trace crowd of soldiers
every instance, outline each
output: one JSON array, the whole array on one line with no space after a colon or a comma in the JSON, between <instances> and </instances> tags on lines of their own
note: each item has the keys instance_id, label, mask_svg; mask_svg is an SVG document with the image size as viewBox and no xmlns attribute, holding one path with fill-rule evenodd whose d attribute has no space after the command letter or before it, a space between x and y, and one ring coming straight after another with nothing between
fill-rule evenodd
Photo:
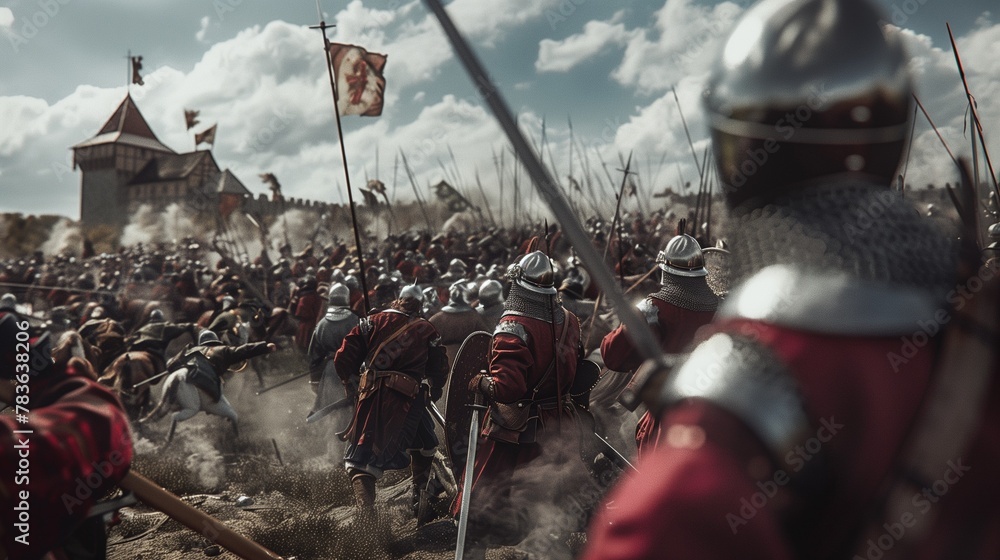
<instances>
[{"instance_id":1,"label":"crowd of soldiers","mask_svg":"<svg viewBox=\"0 0 1000 560\"><path fill-rule=\"evenodd\" d=\"M345 243L298 252L286 244L276 265L264 253L251 263L223 255L213 270L199 240L188 239L172 250L136 246L113 255L4 262L0 308L4 363L14 372L20 330L31 331L33 348L44 348L48 337L75 330L91 346L90 363L107 367L124 351L149 351L154 373L180 365L212 403L231 410L218 386L219 373L238 361L288 345L306 356L316 402L312 414L343 404L351 412L343 460L355 495L360 526L376 518L375 486L386 471L410 468L414 516L430 520L428 503L443 499L430 468L440 447L437 402L447 400L444 432L455 417L472 418L467 447L445 442L458 488L445 507L458 521L460 555L483 559L491 546L515 546L538 558L571 558L570 534L587 529L583 558L991 558L1000 555L997 470L998 458L997 314L1000 303L993 246L977 252L970 222L956 241L890 189L910 130L912 83L899 37L880 28L878 13L867 0L775 0L746 11L707 85L705 105L729 214L726 248L715 248L661 211L646 219L623 218L613 236L598 218L588 222L595 247L610 246L608 263L581 263L557 228L488 229L466 234L402 234L370 247L361 262ZM32 473L29 502L40 512L59 489L99 472L103 491L121 477L131 456L128 421L114 393L89 380L83 360L53 355L24 368L35 406L30 422L39 451L59 471ZM603 438L594 446L597 406L589 394L616 377L627 381L621 403L643 402L634 430L635 457L625 457ZM585 506L584 516L566 523L544 524L534 505L566 511L601 461L612 459L617 484ZM4 512L5 547L37 558L46 546L66 542L85 517L86 507L64 512L44 543L18 549L13 480L1 481L13 505ZM592 278L593 266L608 266L640 299L635 310L607 309ZM771 137L772 124L810 99L817 79L824 79L826 100L809 106L815 119L780 140ZM640 315L660 348L651 356L618 314ZM4 416L3 468L17 469L17 423ZM174 361L164 354L167 342L188 332L199 343ZM80 447L60 447L55 423L76 427ZM706 265L712 251L727 256L720 271ZM14 388L4 383L0 401L15 402ZM879 219L850 227L877 207ZM588 358L605 367L589 377Z\"/></svg>"}]
</instances>

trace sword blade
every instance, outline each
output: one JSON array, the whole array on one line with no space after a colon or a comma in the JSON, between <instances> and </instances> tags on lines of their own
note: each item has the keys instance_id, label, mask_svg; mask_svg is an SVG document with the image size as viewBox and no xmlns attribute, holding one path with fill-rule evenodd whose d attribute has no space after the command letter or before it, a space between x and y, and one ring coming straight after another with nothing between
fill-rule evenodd
<instances>
[{"instance_id":1,"label":"sword blade","mask_svg":"<svg viewBox=\"0 0 1000 560\"><path fill-rule=\"evenodd\" d=\"M619 451L615 448L602 436L594 431L594 436L598 439L609 459L623 470L629 470L638 473L637 468Z\"/></svg>"},{"instance_id":2,"label":"sword blade","mask_svg":"<svg viewBox=\"0 0 1000 560\"><path fill-rule=\"evenodd\" d=\"M326 416L338 409L343 408L353 403L353 398L349 397L345 397L312 413L307 417L306 422L309 423L313 423Z\"/></svg>"},{"instance_id":3,"label":"sword blade","mask_svg":"<svg viewBox=\"0 0 1000 560\"><path fill-rule=\"evenodd\" d=\"M458 536L455 560L463 560L465 545L468 523L470 496L472 483L474 463L478 440L479 422L479 410L474 408L470 427L468 449L464 473L458 530Z\"/></svg>"},{"instance_id":4,"label":"sword blade","mask_svg":"<svg viewBox=\"0 0 1000 560\"><path fill-rule=\"evenodd\" d=\"M443 415L437 406L434 402L428 400L428 409L431 415L436 422L444 429L446 424L445 419Z\"/></svg>"}]
</instances>

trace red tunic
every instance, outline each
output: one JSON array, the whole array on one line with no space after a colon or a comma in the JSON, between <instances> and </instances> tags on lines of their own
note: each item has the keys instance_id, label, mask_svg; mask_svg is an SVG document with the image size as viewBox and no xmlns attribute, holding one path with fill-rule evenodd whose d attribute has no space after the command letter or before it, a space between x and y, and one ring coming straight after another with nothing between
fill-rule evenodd
<instances>
[{"instance_id":1,"label":"red tunic","mask_svg":"<svg viewBox=\"0 0 1000 560\"><path fill-rule=\"evenodd\" d=\"M715 311L694 311L679 307L654 297L649 297L645 302L651 302L657 311L656 323L650 325L664 353L675 354L684 351L694 339L697 330L712 321ZM601 354L606 366L612 370L625 372L635 370L642 362L641 354L637 351L626 331L626 326L623 324L603 338L601 345ZM637 453L640 457L655 448L660 439L661 433L658 420L647 412L640 419L636 427Z\"/></svg>"},{"instance_id":2,"label":"red tunic","mask_svg":"<svg viewBox=\"0 0 1000 560\"><path fill-rule=\"evenodd\" d=\"M541 386L535 399L540 401L567 394L573 382L581 352L579 319L567 310L564 323L557 326L554 340L551 324L537 319L513 315L504 315L493 337L489 374L493 377L496 402L509 403L531 398L533 389L539 384L552 361L557 339L561 338L564 327L568 330L559 348L557 366ZM573 414L561 407L540 410L541 416L535 442L518 444L502 442L481 434L474 463L474 476L470 501L470 526L472 531L491 532L503 531L496 523L515 518L505 513L512 490L514 471L541 456L545 447L560 440L570 446L578 442L579 433ZM508 544L516 544L527 528L508 529L511 533L497 536L502 540L508 538ZM527 341L505 329L504 323L519 325L527 335ZM458 516L461 497L461 489L453 505L452 513ZM553 486L557 481L552 480L546 483Z\"/></svg>"},{"instance_id":3,"label":"red tunic","mask_svg":"<svg viewBox=\"0 0 1000 560\"><path fill-rule=\"evenodd\" d=\"M299 323L295 338L295 342L298 347L303 350L307 349L312 334L318 321L324 310L324 299L317 293L312 291L300 295L295 311L294 315L299 321Z\"/></svg>"},{"instance_id":4,"label":"red tunic","mask_svg":"<svg viewBox=\"0 0 1000 560\"><path fill-rule=\"evenodd\" d=\"M70 371L70 378L58 373L50 380L31 384L29 420L20 424L13 415L0 416L0 476L0 493L3 545L9 558L29 559L39 558L49 551L60 546L99 498L109 491L127 472L132 460L132 443L127 418L118 399L107 388ZM26 516L28 525L27 545L16 539L23 534L17 526ZM16 434L14 430L33 430L32 434ZM27 491L26 503L21 501Z\"/></svg>"},{"instance_id":5,"label":"red tunic","mask_svg":"<svg viewBox=\"0 0 1000 560\"><path fill-rule=\"evenodd\" d=\"M900 353L900 337L837 336L809 333L747 320L733 320L711 329L755 338L784 364L800 388L804 407L827 456L830 497L810 521L791 533L785 527L793 501L787 486L773 484L780 472L766 466L765 451L733 415L703 401L686 401L668 410L661 420L667 440L638 463L639 475L626 478L608 498L608 508L600 512L590 528L586 560L657 558L736 558L787 559L795 554L789 535L808 545L809 557L828 557L853 537L853 531L891 466L926 391L934 357L930 344L919 349L903 364L890 363L888 355ZM966 540L960 544L982 552L968 557L996 557L1000 551L1000 519L989 498L1000 494L995 476L1000 446L997 386L993 386L992 407L978 442L966 459L956 458L957 462L974 468L954 485L940 507L942 515L969 507L984 515L965 513L953 518L951 539L929 540L934 545L921 552L928 557L944 557L960 543L963 531L975 532L977 540ZM786 474L798 472L812 456L805 454L784 457ZM915 496L914 515L931 503ZM961 519L976 519L976 527L960 527Z\"/></svg>"}]
</instances>

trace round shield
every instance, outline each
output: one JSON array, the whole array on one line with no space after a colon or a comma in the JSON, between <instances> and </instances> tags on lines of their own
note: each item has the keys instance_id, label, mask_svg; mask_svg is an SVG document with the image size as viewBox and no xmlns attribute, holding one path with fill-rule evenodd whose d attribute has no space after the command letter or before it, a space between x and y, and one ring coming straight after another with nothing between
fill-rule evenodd
<instances>
[{"instance_id":1,"label":"round shield","mask_svg":"<svg viewBox=\"0 0 1000 560\"><path fill-rule=\"evenodd\" d=\"M445 437L446 447L455 479L460 479L465 465L468 443L474 400L474 393L468 390L469 380L482 371L488 369L492 335L484 331L477 331L470 334L462 344L452 363L452 367L449 378L445 415Z\"/></svg>"}]
</instances>

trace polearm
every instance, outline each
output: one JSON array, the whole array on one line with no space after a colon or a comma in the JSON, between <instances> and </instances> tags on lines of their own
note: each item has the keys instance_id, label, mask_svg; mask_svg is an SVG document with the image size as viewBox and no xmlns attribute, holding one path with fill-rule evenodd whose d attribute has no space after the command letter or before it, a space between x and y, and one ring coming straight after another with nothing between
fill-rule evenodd
<instances>
[{"instance_id":1,"label":"polearm","mask_svg":"<svg viewBox=\"0 0 1000 560\"><path fill-rule=\"evenodd\" d=\"M124 490L133 492L140 501L177 521L211 541L225 548L241 558L248 560L282 560L280 556L257 543L235 532L221 521L191 506L132 469L117 485Z\"/></svg>"},{"instance_id":2,"label":"polearm","mask_svg":"<svg viewBox=\"0 0 1000 560\"><path fill-rule=\"evenodd\" d=\"M703 165L698 159L685 118L682 111L680 102L674 86L670 87L678 109L678 111L686 136L696 168L699 172L700 176L704 176Z\"/></svg>"},{"instance_id":3,"label":"polearm","mask_svg":"<svg viewBox=\"0 0 1000 560\"><path fill-rule=\"evenodd\" d=\"M938 128L918 97L913 93L913 99L925 117L944 148L961 174L963 171L963 166L955 156L950 147ZM946 183L945 188L960 218L964 222L968 220L964 213L964 209L958 198L958 195L950 185L950 183Z\"/></svg>"},{"instance_id":4,"label":"polearm","mask_svg":"<svg viewBox=\"0 0 1000 560\"><path fill-rule=\"evenodd\" d=\"M615 212L612 225L612 232L617 233L618 243L618 257L619 277L622 288L624 286L624 269L623 264L624 254L624 250L622 246L620 207L624 196L624 190L628 181L628 177L632 173L630 170L633 153L630 151L629 157L624 169L620 169L623 173L622 180L619 189ZM610 248L611 238L609 233L607 248ZM605 260L607 257L607 249L605 252Z\"/></svg>"},{"instance_id":5,"label":"polearm","mask_svg":"<svg viewBox=\"0 0 1000 560\"><path fill-rule=\"evenodd\" d=\"M413 175L404 152L400 147L399 154L401 155L405 171L413 190L419 207L420 208L426 223L428 232L433 231L430 218L424 202L421 197Z\"/></svg>"},{"instance_id":6,"label":"polearm","mask_svg":"<svg viewBox=\"0 0 1000 560\"><path fill-rule=\"evenodd\" d=\"M321 30L323 39L324 51L333 101L333 105L343 166L345 175L350 211L354 233L359 270L359 280L361 285L366 314L371 311L366 278L365 265L360 236L355 204L350 179L350 175L346 158L346 151L338 103L339 98L333 72L332 61L330 53L330 44L326 32L328 27L323 18L318 0L317 7L321 20L319 25L309 27Z\"/></svg>"},{"instance_id":7,"label":"polearm","mask_svg":"<svg viewBox=\"0 0 1000 560\"><path fill-rule=\"evenodd\" d=\"M995 193L1000 201L1000 186L998 186L998 180L992 164L991 158L985 144L984 134L982 124L980 119L976 102L971 92L953 33L951 29L950 24L946 23L957 66L967 97L978 134L984 155L990 174L990 178L994 188Z\"/></svg>"},{"instance_id":8,"label":"polearm","mask_svg":"<svg viewBox=\"0 0 1000 560\"><path fill-rule=\"evenodd\" d=\"M304 373L298 374L290 378L277 383L271 386L259 390L254 393L258 396L262 394L270 391L277 388L293 382L297 380L305 377L309 375L309 371Z\"/></svg>"},{"instance_id":9,"label":"polearm","mask_svg":"<svg viewBox=\"0 0 1000 560\"><path fill-rule=\"evenodd\" d=\"M437 18L479 92L488 105L516 151L521 156L522 162L532 179L536 189L560 223L565 234L583 262L590 267L594 279L603 290L618 313L639 354L646 360L661 361L662 355L658 344L637 309L630 305L591 242L589 237L573 213L565 197L529 146L512 115L505 101L465 39L457 30L439 0L423 0Z\"/></svg>"}]
</instances>

